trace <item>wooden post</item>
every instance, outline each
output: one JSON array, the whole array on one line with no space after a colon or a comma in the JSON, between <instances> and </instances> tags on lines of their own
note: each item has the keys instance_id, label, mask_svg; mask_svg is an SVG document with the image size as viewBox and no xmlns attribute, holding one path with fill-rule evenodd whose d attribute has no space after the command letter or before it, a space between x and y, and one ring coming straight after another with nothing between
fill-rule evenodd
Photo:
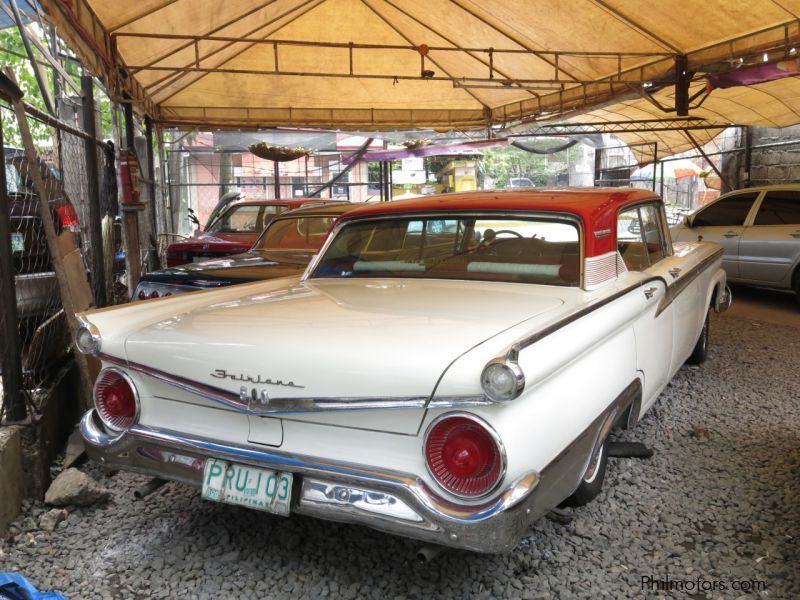
<instances>
[{"instance_id":1,"label":"wooden post","mask_svg":"<svg viewBox=\"0 0 800 600\"><path fill-rule=\"evenodd\" d=\"M11 242L10 209L7 189L5 169L0 169L0 311L0 337L3 341L0 345L0 367L2 371L2 383L6 420L11 421L23 421L26 417L26 408L22 391L22 380L21 359L16 304L15 284ZM0 155L4 163L2 128L0 128ZM22 92L16 89L20 96ZM5 92L0 95L6 96Z\"/></svg>"},{"instance_id":2,"label":"wooden post","mask_svg":"<svg viewBox=\"0 0 800 600\"><path fill-rule=\"evenodd\" d=\"M76 312L84 310L89 307L79 306L72 290L84 297L82 304L86 303L86 298L91 298L91 292L85 275L70 283L63 257L70 255L74 256L79 252L74 243L74 239L68 234L63 241L57 236L50 206L52 190L45 185L43 179L23 103L20 97L12 101L24 146L26 159L31 166L29 173L38 197L38 211L44 229L49 252L59 286L63 306L68 327L74 340L78 327ZM79 352L74 353L80 376L80 396L81 404L85 409L92 405L93 387L86 356ZM16 85L13 71L7 67L6 74Z\"/></svg>"},{"instance_id":3,"label":"wooden post","mask_svg":"<svg viewBox=\"0 0 800 600\"><path fill-rule=\"evenodd\" d=\"M103 257L102 220L103 216L100 207L99 172L97 154L97 147L94 141L85 138L84 145L86 167L89 216L88 230L91 253L92 284L95 306L100 307L107 305L105 273ZM91 75L83 75L81 79L83 130L93 138L96 138L95 107L93 92L93 79Z\"/></svg>"},{"instance_id":4,"label":"wooden post","mask_svg":"<svg viewBox=\"0 0 800 600\"><path fill-rule=\"evenodd\" d=\"M274 199L280 199L281 195L280 187L280 183L279 162L277 161L273 161L274 167Z\"/></svg>"}]
</instances>

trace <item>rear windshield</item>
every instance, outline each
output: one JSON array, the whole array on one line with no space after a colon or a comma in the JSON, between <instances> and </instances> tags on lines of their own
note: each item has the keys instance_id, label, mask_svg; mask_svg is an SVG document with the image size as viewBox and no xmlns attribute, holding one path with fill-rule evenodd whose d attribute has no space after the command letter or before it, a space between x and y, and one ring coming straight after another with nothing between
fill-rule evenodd
<instances>
[{"instance_id":1,"label":"rear windshield","mask_svg":"<svg viewBox=\"0 0 800 600\"><path fill-rule=\"evenodd\" d=\"M335 217L317 216L318 217L287 218L274 221L266 230L256 245L255 249L268 250L281 250L286 249L309 250L313 251L317 250L322 246L333 223Z\"/></svg>"},{"instance_id":2,"label":"rear windshield","mask_svg":"<svg viewBox=\"0 0 800 600\"><path fill-rule=\"evenodd\" d=\"M254 205L240 204L232 207L227 211L208 229L207 233L260 233L283 208L283 206L275 205Z\"/></svg>"},{"instance_id":3,"label":"rear windshield","mask_svg":"<svg viewBox=\"0 0 800 600\"><path fill-rule=\"evenodd\" d=\"M463 217L462 216L395 218L351 223L343 227L320 260L310 277L317 278L389 277L479 280L577 286L580 281L580 240L577 226L571 222L558 219L509 216Z\"/></svg>"}]
</instances>

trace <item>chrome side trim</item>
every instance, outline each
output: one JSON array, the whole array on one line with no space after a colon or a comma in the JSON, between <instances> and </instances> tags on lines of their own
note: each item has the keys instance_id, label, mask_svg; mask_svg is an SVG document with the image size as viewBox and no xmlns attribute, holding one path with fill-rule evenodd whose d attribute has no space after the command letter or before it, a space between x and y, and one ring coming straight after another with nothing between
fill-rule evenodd
<instances>
[{"instance_id":1,"label":"chrome side trim","mask_svg":"<svg viewBox=\"0 0 800 600\"><path fill-rule=\"evenodd\" d=\"M666 287L666 293L657 310L656 316L672 303L681 292L711 264L717 260L723 253L723 249L719 248L711 255L704 259L671 285L662 277L651 277L631 285L613 294L595 302L567 316L546 328L514 343L505 354L510 361L516 361L520 351L548 336L563 327L601 308L623 296L653 281L662 281Z\"/></svg>"},{"instance_id":2,"label":"chrome side trim","mask_svg":"<svg viewBox=\"0 0 800 600\"><path fill-rule=\"evenodd\" d=\"M656 312L656 316L662 313L677 297L681 293L711 264L722 257L724 250L720 247L709 256L704 259L671 284L667 283L665 279L658 277L666 284L666 292L664 298L662 299Z\"/></svg>"},{"instance_id":3,"label":"chrome side trim","mask_svg":"<svg viewBox=\"0 0 800 600\"><path fill-rule=\"evenodd\" d=\"M103 361L133 371L138 372L185 391L250 415L274 415L347 410L353 411L360 410L424 409L429 400L430 396L386 397L338 397L282 398L270 397L267 404L249 402L249 394L245 398L240 390L239 394L196 382L136 363L126 361L109 355L102 354L98 357ZM477 396L442 396L431 401L429 407L441 408L486 405L492 403L487 397Z\"/></svg>"},{"instance_id":4,"label":"chrome side trim","mask_svg":"<svg viewBox=\"0 0 800 600\"><path fill-rule=\"evenodd\" d=\"M607 305L621 297L626 295L632 291L639 289L648 280L638 282L629 286L602 299L596 301L541 330L512 344L505 356L511 361L517 361L519 352L550 335L569 324Z\"/></svg>"}]
</instances>

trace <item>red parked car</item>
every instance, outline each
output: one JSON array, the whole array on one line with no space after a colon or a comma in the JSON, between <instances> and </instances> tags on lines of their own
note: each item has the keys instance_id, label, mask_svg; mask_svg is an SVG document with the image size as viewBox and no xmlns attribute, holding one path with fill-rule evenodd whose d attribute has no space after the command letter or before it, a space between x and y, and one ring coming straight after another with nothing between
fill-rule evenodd
<instances>
[{"instance_id":1,"label":"red parked car","mask_svg":"<svg viewBox=\"0 0 800 600\"><path fill-rule=\"evenodd\" d=\"M202 232L196 232L193 237L170 244L167 248L166 257L168 267L241 253L249 250L269 223L282 212L310 204L322 204L340 201L300 198L282 200L252 200L233 203L213 219Z\"/></svg>"}]
</instances>

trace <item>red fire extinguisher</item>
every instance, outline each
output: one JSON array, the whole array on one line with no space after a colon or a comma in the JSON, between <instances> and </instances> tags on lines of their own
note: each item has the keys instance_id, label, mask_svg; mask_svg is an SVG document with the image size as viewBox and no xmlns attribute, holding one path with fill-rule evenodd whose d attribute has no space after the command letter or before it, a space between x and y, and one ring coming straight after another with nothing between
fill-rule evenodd
<instances>
[{"instance_id":1,"label":"red fire extinguisher","mask_svg":"<svg viewBox=\"0 0 800 600\"><path fill-rule=\"evenodd\" d=\"M135 152L128 150L120 150L119 156L120 170L120 178L122 186L122 203L128 205L140 203L140 196L138 172L138 162Z\"/></svg>"}]
</instances>

